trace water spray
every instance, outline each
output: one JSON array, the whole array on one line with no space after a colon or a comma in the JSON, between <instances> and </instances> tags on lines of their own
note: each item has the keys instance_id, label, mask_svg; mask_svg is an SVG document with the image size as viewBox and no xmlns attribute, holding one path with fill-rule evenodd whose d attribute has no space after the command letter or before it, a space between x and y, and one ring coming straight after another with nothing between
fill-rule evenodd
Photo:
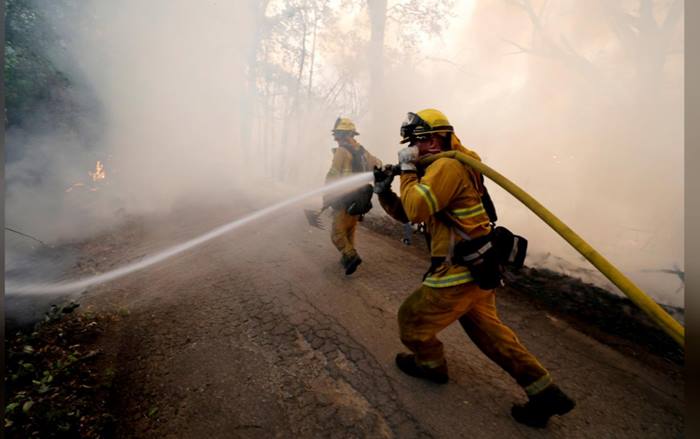
<instances>
[{"instance_id":1,"label":"water spray","mask_svg":"<svg viewBox=\"0 0 700 439\"><path fill-rule=\"evenodd\" d=\"M312 197L324 194L342 191L354 188L372 181L373 177L371 172L366 172L337 180L329 184L254 212L248 215L218 227L204 234L133 263L124 266L101 274L88 277L76 281L68 282L28 284L23 285L6 282L6 294L60 294L73 293L95 285L107 282L127 275L163 261L256 220Z\"/></svg>"}]
</instances>

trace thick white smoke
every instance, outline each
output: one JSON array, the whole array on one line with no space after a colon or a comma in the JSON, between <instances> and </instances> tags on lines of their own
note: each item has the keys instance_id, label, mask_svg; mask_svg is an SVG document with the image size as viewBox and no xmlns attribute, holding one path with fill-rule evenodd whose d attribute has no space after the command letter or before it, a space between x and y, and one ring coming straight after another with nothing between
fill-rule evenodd
<instances>
[{"instance_id":1,"label":"thick white smoke","mask_svg":"<svg viewBox=\"0 0 700 439\"><path fill-rule=\"evenodd\" d=\"M388 22L381 113L356 104L368 87L368 66L364 47L347 43L366 42L368 21L361 7L344 16L339 3L326 12L343 16L342 25L355 31L340 38L327 30L318 33L314 78L330 94L336 81L343 84L344 104L330 110L318 99L309 99L297 108L283 108L270 112L251 102L246 83L251 49L260 39L254 2L122 1L99 0L83 4L69 14L53 17L62 35L63 53L70 54L71 66L59 57L55 60L72 74L77 86L89 88L99 98L104 126L98 141L86 153L65 133L25 140L42 146L6 171L16 184L8 186L6 221L51 241L88 234L114 220L117 209L132 213L165 210L184 199L224 197L233 190L249 193L274 190L273 180L306 187L317 186L330 163L330 129L340 107L358 122L359 141L385 162L395 162L399 126L406 112L433 106L448 115L464 145L477 151L485 162L516 182L562 219L656 299L669 304L683 306L682 281L677 275L653 270L683 268L683 59L682 20L664 34L660 70L652 68L653 58L645 55L663 42L640 37L636 42L618 24L619 13L640 15L639 2L632 1L613 6L604 1L531 2L541 21L536 25L516 1L457 1L454 18L441 21L445 33L436 41L420 35L424 42L409 53L399 51L396 25ZM531 239L532 253L528 263L549 266L604 283L568 245L529 211L492 183L490 187L503 224ZM89 171L101 157L108 175L99 197L62 191ZM38 184L27 177L39 162L49 163L50 172ZM653 16L659 26L664 23L669 2L654 2ZM280 121L289 111L297 111L291 123ZM262 122L271 116L281 118L275 126ZM242 144L244 131L250 128L250 143ZM262 70L259 77L281 74Z\"/></svg>"}]
</instances>

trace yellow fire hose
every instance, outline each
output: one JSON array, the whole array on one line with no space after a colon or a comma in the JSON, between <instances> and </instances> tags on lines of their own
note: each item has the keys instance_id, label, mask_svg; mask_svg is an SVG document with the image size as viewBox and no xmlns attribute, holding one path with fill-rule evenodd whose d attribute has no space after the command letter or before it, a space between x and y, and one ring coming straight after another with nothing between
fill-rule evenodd
<instances>
[{"instance_id":1,"label":"yellow fire hose","mask_svg":"<svg viewBox=\"0 0 700 439\"><path fill-rule=\"evenodd\" d=\"M540 203L507 178L483 163L457 151L450 151L428 156L419 161L419 165L426 166L439 158L446 157L453 158L477 170L495 182L523 203L569 243L624 293L684 349L684 327L671 316L606 259Z\"/></svg>"}]
</instances>

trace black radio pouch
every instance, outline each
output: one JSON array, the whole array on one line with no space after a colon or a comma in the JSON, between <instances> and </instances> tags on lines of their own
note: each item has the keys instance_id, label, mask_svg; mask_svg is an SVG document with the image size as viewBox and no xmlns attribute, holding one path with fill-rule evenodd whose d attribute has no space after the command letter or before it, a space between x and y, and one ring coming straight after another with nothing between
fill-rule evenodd
<instances>
[{"instance_id":1,"label":"black radio pouch","mask_svg":"<svg viewBox=\"0 0 700 439\"><path fill-rule=\"evenodd\" d=\"M373 187L368 184L352 192L347 198L346 211L351 215L365 215L372 207L371 199L373 194Z\"/></svg>"},{"instance_id":2,"label":"black radio pouch","mask_svg":"<svg viewBox=\"0 0 700 439\"><path fill-rule=\"evenodd\" d=\"M498 226L491 232L492 240L496 249L499 254L499 259L501 263L515 269L519 269L523 266L526 255L528 243L527 239L521 236L513 234L511 231L504 227Z\"/></svg>"},{"instance_id":3,"label":"black radio pouch","mask_svg":"<svg viewBox=\"0 0 700 439\"><path fill-rule=\"evenodd\" d=\"M344 209L351 215L357 216L366 214L373 207L371 201L373 193L373 189L371 185L367 184L357 189L344 194L331 196L329 195L324 196L324 205L328 205L337 210L342 210Z\"/></svg>"},{"instance_id":4,"label":"black radio pouch","mask_svg":"<svg viewBox=\"0 0 700 439\"><path fill-rule=\"evenodd\" d=\"M453 264L465 266L469 269L475 281L481 288L486 290L495 288L503 285L503 272L505 266L517 269L523 266L527 250L527 241L524 237L516 235L506 228L501 226L496 227L487 235L473 239L458 228L456 221L446 214L441 214L440 218L452 227L455 232L464 239L454 245L452 259Z\"/></svg>"},{"instance_id":5,"label":"black radio pouch","mask_svg":"<svg viewBox=\"0 0 700 439\"><path fill-rule=\"evenodd\" d=\"M488 235L470 240L464 239L455 245L453 250L452 263L459 265L466 266L471 273L474 280L482 289L489 290L503 285L502 280L502 272L503 268L500 258L500 253L494 244L493 232Z\"/></svg>"}]
</instances>

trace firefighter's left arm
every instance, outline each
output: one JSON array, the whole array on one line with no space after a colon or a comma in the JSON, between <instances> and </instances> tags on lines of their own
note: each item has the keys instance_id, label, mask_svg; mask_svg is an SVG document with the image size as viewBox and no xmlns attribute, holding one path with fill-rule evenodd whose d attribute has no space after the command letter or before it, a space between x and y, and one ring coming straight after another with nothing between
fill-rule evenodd
<instances>
[{"instance_id":1,"label":"firefighter's left arm","mask_svg":"<svg viewBox=\"0 0 700 439\"><path fill-rule=\"evenodd\" d=\"M401 176L401 199L404 210L409 220L414 223L424 222L431 216L448 206L459 190L465 184L463 166L459 161L449 158L440 158L426 168L425 174L420 180L415 172L404 172Z\"/></svg>"}]
</instances>

